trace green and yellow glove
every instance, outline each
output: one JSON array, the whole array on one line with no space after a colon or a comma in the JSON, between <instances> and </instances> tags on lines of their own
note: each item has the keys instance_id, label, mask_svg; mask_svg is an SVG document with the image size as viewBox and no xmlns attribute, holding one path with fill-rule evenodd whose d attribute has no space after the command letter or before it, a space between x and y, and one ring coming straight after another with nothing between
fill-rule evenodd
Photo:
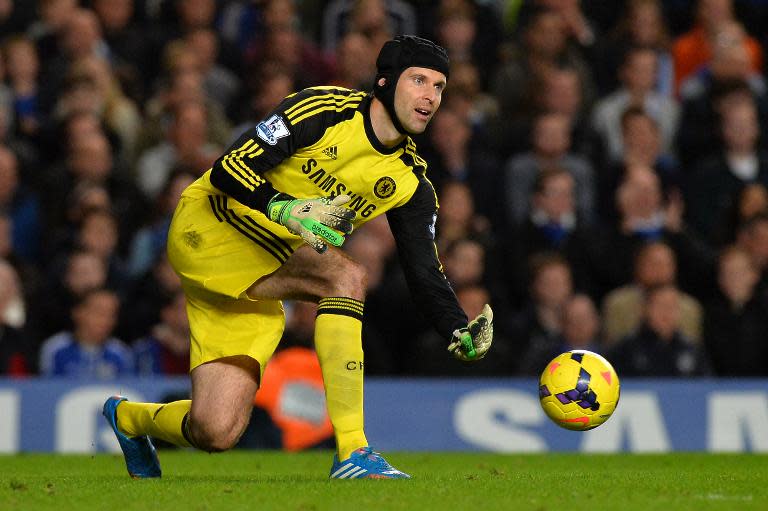
<instances>
[{"instance_id":1,"label":"green and yellow glove","mask_svg":"<svg viewBox=\"0 0 768 511\"><path fill-rule=\"evenodd\" d=\"M448 350L458 359L464 361L476 361L482 359L486 354L490 348L493 340L493 313L490 306L487 303L483 308L482 312L473 320L469 322L468 326L454 331L451 344L448 346Z\"/></svg>"},{"instance_id":2,"label":"green and yellow glove","mask_svg":"<svg viewBox=\"0 0 768 511\"><path fill-rule=\"evenodd\" d=\"M288 231L303 238L306 243L319 253L326 252L328 243L334 246L341 246L345 239L345 235L351 233L353 229L352 221L356 215L355 211L342 206L351 200L348 195L340 195L333 198L296 199L286 194L281 193L274 196L267 205L267 215L270 220L285 226Z\"/></svg>"}]
</instances>

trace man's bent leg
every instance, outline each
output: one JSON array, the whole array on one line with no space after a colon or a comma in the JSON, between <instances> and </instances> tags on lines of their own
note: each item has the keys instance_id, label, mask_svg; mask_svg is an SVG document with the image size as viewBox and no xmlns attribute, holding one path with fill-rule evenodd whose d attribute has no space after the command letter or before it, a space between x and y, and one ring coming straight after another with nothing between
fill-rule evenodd
<instances>
[{"instance_id":1,"label":"man's bent leg","mask_svg":"<svg viewBox=\"0 0 768 511\"><path fill-rule=\"evenodd\" d=\"M197 367L191 372L192 386L192 404L186 430L190 441L195 447L210 452L220 452L234 447L247 426L250 419L254 397L259 386L259 363L248 356L234 356L203 364Z\"/></svg>"},{"instance_id":2,"label":"man's bent leg","mask_svg":"<svg viewBox=\"0 0 768 511\"><path fill-rule=\"evenodd\" d=\"M369 445L364 433L363 394L364 361L361 337L363 302L349 298L326 298L319 301L315 331L315 345L324 380L328 413L334 428L339 459L347 459L355 449Z\"/></svg>"},{"instance_id":3,"label":"man's bent leg","mask_svg":"<svg viewBox=\"0 0 768 511\"><path fill-rule=\"evenodd\" d=\"M323 374L328 412L334 428L339 459L347 459L354 450L368 445L364 432L363 399L363 355L361 334L366 275L363 267L348 257L344 252L331 247L323 254L318 254L307 245L298 249L280 269L256 283L247 292L252 298L289 299L309 300L318 302L318 313L315 330L315 346Z\"/></svg>"},{"instance_id":4,"label":"man's bent leg","mask_svg":"<svg viewBox=\"0 0 768 511\"><path fill-rule=\"evenodd\" d=\"M240 356L221 359L197 366L191 373L192 385L192 400L185 400L164 404L123 401L117 406L117 420L119 431L130 437L152 436L182 447L195 447L210 452L226 450L234 446L247 426L251 413L253 398L258 388L259 363L249 357Z\"/></svg>"}]
</instances>

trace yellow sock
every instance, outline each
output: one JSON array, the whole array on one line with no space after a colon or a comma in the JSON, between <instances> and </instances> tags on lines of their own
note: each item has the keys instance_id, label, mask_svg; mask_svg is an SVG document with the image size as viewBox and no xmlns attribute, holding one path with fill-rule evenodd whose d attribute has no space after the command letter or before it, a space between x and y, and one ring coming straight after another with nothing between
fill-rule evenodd
<instances>
[{"instance_id":1,"label":"yellow sock","mask_svg":"<svg viewBox=\"0 0 768 511\"><path fill-rule=\"evenodd\" d=\"M323 374L328 412L335 434L339 460L345 460L356 449L368 445L364 432L363 397L363 368L362 331L363 302L349 298L337 297L323 299L319 301L315 330L315 345Z\"/></svg>"},{"instance_id":2,"label":"yellow sock","mask_svg":"<svg viewBox=\"0 0 768 511\"><path fill-rule=\"evenodd\" d=\"M192 445L186 436L184 430L191 405L191 400L182 400L166 404L152 403L141 403L126 401L121 402L117 408L117 422L119 430L130 437L148 435L181 447L191 447Z\"/></svg>"}]
</instances>

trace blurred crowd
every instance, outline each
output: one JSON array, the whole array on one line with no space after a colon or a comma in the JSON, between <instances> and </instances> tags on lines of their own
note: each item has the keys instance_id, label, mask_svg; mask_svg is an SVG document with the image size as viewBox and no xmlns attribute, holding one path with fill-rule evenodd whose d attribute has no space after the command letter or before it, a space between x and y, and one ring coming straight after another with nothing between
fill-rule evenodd
<instances>
[{"instance_id":1,"label":"blurred crowd","mask_svg":"<svg viewBox=\"0 0 768 511\"><path fill-rule=\"evenodd\" d=\"M367 373L376 375L537 376L552 356L566 349L589 349L607 355L622 376L768 376L768 102L765 57L768 4L758 0L330 0L0 0L0 375L58 375L85 378L187 373L189 329L180 284L165 256L165 236L177 198L243 130L257 122L285 96L309 85L334 85L371 91L377 53L383 42L401 32L431 38L446 48L453 64L442 106L426 133L415 138L440 201L436 240L445 270L467 315L473 318L487 301L494 306L496 337L490 356L468 368L455 361L412 304L385 218L378 218L352 234L344 248L369 271L364 331ZM312 346L314 305L286 302L288 322L283 346Z\"/></svg>"}]
</instances>

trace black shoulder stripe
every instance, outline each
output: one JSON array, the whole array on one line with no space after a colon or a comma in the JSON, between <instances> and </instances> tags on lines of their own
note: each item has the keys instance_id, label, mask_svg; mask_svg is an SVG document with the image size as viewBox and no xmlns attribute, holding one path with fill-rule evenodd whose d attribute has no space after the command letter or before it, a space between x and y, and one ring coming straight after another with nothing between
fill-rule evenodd
<instances>
[{"instance_id":1,"label":"black shoulder stripe","mask_svg":"<svg viewBox=\"0 0 768 511\"><path fill-rule=\"evenodd\" d=\"M295 110L293 114L289 115L289 120L293 126L309 118L324 112L336 112L351 111L352 115L362 101L362 97L348 97L344 98L336 97L329 97L317 100L307 104L301 109ZM346 118L351 117L343 114L342 117Z\"/></svg>"},{"instance_id":2,"label":"black shoulder stripe","mask_svg":"<svg viewBox=\"0 0 768 511\"><path fill-rule=\"evenodd\" d=\"M341 99L355 97L363 97L367 94L365 93L339 87L334 88L322 87L307 88L289 98L291 100L289 105L286 106L283 112L285 116L290 118L299 110L311 103L331 98L337 98Z\"/></svg>"}]
</instances>

